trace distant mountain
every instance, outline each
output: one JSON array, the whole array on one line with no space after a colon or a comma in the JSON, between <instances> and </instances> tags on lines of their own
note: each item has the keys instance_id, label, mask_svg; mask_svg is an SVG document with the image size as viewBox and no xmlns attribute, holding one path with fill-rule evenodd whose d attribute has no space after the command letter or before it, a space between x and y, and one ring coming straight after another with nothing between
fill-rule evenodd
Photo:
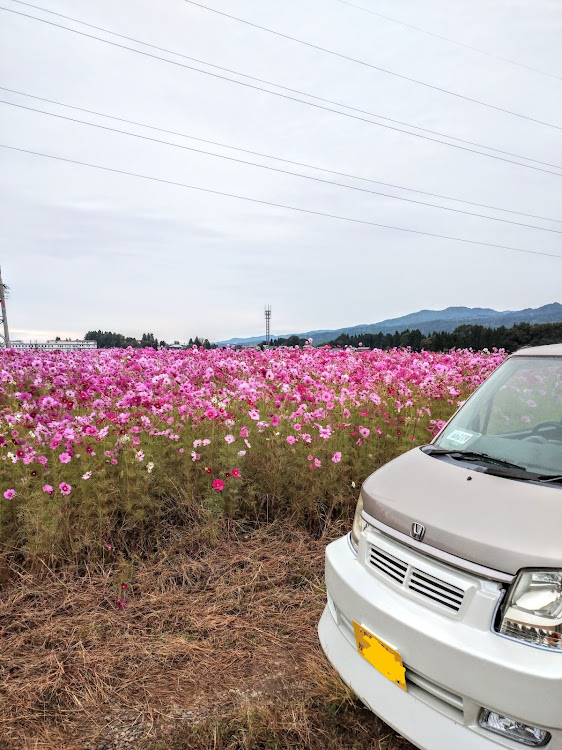
<instances>
[{"instance_id":1,"label":"distant mountain","mask_svg":"<svg viewBox=\"0 0 562 750\"><path fill-rule=\"evenodd\" d=\"M528 308L517 311L498 311L488 308L448 307L443 310L423 310L397 318L384 320L376 323L364 324L333 330L318 330L295 334L302 338L312 338L314 344L321 344L336 338L341 334L355 335L365 333L392 333L399 331L418 329L425 335L438 331L452 332L456 327L466 324L481 325L494 328L501 326L510 327L518 323L525 322L532 324L558 322L562 322L562 303L551 303L538 308ZM227 341L217 342L222 345L231 344L244 344L249 345L261 343L264 339L263 335L246 338L233 338ZM285 338L293 334L281 334Z\"/></svg>"}]
</instances>

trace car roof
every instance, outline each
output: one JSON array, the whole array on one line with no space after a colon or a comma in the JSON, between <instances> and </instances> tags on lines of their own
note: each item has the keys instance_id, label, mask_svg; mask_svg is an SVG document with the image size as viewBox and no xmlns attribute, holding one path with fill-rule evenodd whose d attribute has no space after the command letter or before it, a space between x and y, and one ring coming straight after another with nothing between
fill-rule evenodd
<instances>
[{"instance_id":1,"label":"car roof","mask_svg":"<svg viewBox=\"0 0 562 750\"><path fill-rule=\"evenodd\" d=\"M562 356L562 342L557 344L546 345L534 347L525 347L515 352L513 356Z\"/></svg>"}]
</instances>

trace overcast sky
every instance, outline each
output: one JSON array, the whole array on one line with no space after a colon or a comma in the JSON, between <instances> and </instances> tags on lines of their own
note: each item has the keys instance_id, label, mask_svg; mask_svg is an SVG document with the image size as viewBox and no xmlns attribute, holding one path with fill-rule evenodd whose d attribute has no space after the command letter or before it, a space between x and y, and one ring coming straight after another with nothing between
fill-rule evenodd
<instances>
[{"instance_id":1,"label":"overcast sky","mask_svg":"<svg viewBox=\"0 0 562 750\"><path fill-rule=\"evenodd\" d=\"M521 64L517 65L429 35L336 0L207 0L211 7L374 65L554 125L558 129L455 97L259 30L180 0L31 0L41 7L194 58L372 113L537 160L527 163L556 174L525 168L288 100L120 48L6 11L0 11L0 86L191 136L378 181L562 221L562 1L550 0L349 0L364 8ZM422 309L462 305L514 310L562 300L562 259L464 243L302 213L0 149L0 227L2 275L11 290L7 311L12 337L44 339L56 335L82 337L87 330L100 328L137 336L148 330L169 341L197 335L216 340L261 334L264 305L271 304L273 334L368 323ZM431 208L265 170L0 104L0 144L284 205L378 223L562 256L562 235ZM365 188L562 231L562 224L483 209L254 156L0 91L0 99L187 146ZM210 67L118 38L10 0L4 6L178 62L221 73Z\"/></svg>"}]
</instances>

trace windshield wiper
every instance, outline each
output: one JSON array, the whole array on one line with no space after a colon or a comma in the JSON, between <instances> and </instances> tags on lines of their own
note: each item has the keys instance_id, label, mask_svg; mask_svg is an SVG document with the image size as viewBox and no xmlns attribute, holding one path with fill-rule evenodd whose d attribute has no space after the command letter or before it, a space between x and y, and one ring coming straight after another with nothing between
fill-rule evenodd
<instances>
[{"instance_id":1,"label":"windshield wiper","mask_svg":"<svg viewBox=\"0 0 562 750\"><path fill-rule=\"evenodd\" d=\"M428 455L446 455L456 460L477 461L482 461L504 467L518 470L524 472L528 471L524 467L484 453L469 450L465 451L454 449L448 449L434 448L431 446L427 446L424 450Z\"/></svg>"},{"instance_id":2,"label":"windshield wiper","mask_svg":"<svg viewBox=\"0 0 562 750\"><path fill-rule=\"evenodd\" d=\"M506 477L518 478L541 483L562 483L562 475L544 474L540 475L535 472L530 472L524 467L503 460L487 454L474 451L464 451L456 449L448 449L434 448L431 445L423 446L422 450L429 455L441 455L448 456L456 460L476 461L480 460L501 467L514 470L519 473L517 475L505 473ZM494 473L491 470L487 473Z\"/></svg>"},{"instance_id":3,"label":"windshield wiper","mask_svg":"<svg viewBox=\"0 0 562 750\"><path fill-rule=\"evenodd\" d=\"M562 475L542 475L537 478L537 482L538 481L542 483L562 483Z\"/></svg>"}]
</instances>

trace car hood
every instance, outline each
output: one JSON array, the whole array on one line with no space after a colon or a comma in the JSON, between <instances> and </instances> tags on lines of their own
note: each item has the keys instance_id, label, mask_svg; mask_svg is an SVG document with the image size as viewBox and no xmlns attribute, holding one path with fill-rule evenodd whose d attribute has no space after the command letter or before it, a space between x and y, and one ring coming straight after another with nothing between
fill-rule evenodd
<instances>
[{"instance_id":1,"label":"car hood","mask_svg":"<svg viewBox=\"0 0 562 750\"><path fill-rule=\"evenodd\" d=\"M521 568L532 567L562 568L562 486L544 485L495 476L453 461L428 455L418 447L390 462L370 476L364 483L361 491L366 514L408 537L413 547L419 544L411 538L412 523L418 522L425 526L424 549L427 545L475 564L513 575Z\"/></svg>"}]
</instances>

